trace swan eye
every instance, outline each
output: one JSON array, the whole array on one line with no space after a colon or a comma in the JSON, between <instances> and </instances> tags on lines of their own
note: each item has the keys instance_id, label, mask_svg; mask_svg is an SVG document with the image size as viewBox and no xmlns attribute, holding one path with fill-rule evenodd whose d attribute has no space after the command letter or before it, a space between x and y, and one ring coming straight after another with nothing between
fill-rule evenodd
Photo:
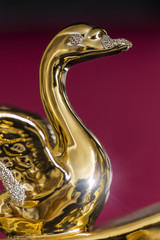
<instances>
[{"instance_id":1,"label":"swan eye","mask_svg":"<svg viewBox=\"0 0 160 240\"><path fill-rule=\"evenodd\" d=\"M102 32L99 32L98 34L98 38L101 38L102 36Z\"/></svg>"},{"instance_id":2,"label":"swan eye","mask_svg":"<svg viewBox=\"0 0 160 240\"><path fill-rule=\"evenodd\" d=\"M74 33L76 34L72 34L69 39L69 44L67 45L72 46L76 46L82 44L84 38L83 37L80 33Z\"/></svg>"}]
</instances>

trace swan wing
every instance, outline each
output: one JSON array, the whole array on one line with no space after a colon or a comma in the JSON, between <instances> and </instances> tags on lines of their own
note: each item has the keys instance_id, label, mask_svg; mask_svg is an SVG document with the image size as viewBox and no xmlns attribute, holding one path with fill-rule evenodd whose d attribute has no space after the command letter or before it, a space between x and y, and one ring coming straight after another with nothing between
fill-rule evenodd
<instances>
[{"instance_id":1,"label":"swan wing","mask_svg":"<svg viewBox=\"0 0 160 240\"><path fill-rule=\"evenodd\" d=\"M39 200L51 194L64 183L64 173L62 169L54 158L52 152L56 143L55 137L54 133L48 123L42 118L34 114L26 113L14 108L2 106L0 108L0 178L5 188L9 194L12 200L21 205L30 200Z\"/></svg>"}]
</instances>

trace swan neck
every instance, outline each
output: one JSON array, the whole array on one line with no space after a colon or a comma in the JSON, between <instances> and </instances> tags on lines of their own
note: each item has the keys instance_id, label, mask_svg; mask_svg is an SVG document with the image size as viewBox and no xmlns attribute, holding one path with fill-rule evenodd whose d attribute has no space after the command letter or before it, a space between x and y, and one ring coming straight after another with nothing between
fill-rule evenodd
<instances>
[{"instance_id":1,"label":"swan neck","mask_svg":"<svg viewBox=\"0 0 160 240\"><path fill-rule=\"evenodd\" d=\"M56 147L57 155L62 154L66 151L66 147L76 145L75 135L84 128L80 129L80 121L78 117L74 112L68 100L66 93L65 86L65 82L68 69L67 66L69 59L61 57L62 56L47 51L42 59L40 73L40 85L41 97L45 111L47 115L50 124L56 136Z\"/></svg>"}]
</instances>

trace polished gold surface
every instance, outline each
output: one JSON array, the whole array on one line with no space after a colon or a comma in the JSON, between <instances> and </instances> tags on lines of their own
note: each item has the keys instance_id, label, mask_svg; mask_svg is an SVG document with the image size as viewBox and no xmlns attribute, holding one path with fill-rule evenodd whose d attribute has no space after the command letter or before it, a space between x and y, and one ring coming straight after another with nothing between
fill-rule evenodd
<instances>
[{"instance_id":1,"label":"polished gold surface","mask_svg":"<svg viewBox=\"0 0 160 240\"><path fill-rule=\"evenodd\" d=\"M56 35L48 46L43 56L40 69L40 88L43 105L49 121L49 124L43 119L35 114L23 112L17 109L4 106L0 106L0 177L5 187L0 196L0 227L2 232L9 236L30 236L29 239L38 239L37 235L41 235L40 239L68 239L72 238L89 239L153 239L150 235L158 237L159 213L151 211L150 215L141 216L138 220L127 220L127 223L112 223L111 228L109 225L100 230L93 230L93 225L105 202L108 196L111 180L111 169L109 160L105 151L97 139L88 129L79 118L71 107L66 94L65 87L66 74L70 66L78 62L118 53L126 50L132 46L130 42L124 39L111 39L103 29L87 24L75 24L64 29Z\"/></svg>"},{"instance_id":2,"label":"polished gold surface","mask_svg":"<svg viewBox=\"0 0 160 240\"><path fill-rule=\"evenodd\" d=\"M77 233L73 232L61 234L46 235L40 236L33 236L21 238L15 238L18 240L22 239L25 240L31 240L29 239L38 240L56 240L60 239L71 240L107 240L160 240L160 215L159 211L160 207L160 203L159 203L152 206L136 212L135 213L117 220L109 222L107 224L102 226L97 229L94 229L94 231Z\"/></svg>"}]
</instances>

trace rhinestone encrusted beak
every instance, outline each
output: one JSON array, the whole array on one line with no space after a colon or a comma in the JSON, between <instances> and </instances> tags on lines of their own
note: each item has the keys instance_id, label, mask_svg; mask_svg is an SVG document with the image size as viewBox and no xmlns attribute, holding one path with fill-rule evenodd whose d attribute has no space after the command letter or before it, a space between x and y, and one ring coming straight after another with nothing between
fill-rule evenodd
<instances>
[{"instance_id":1,"label":"rhinestone encrusted beak","mask_svg":"<svg viewBox=\"0 0 160 240\"><path fill-rule=\"evenodd\" d=\"M111 38L107 35L103 35L102 38L102 45L104 49L108 49L108 50L113 48L116 47L120 47L125 46L127 47L126 51L127 50L133 46L133 44L129 41L125 39L122 38L118 39L113 39Z\"/></svg>"}]
</instances>

